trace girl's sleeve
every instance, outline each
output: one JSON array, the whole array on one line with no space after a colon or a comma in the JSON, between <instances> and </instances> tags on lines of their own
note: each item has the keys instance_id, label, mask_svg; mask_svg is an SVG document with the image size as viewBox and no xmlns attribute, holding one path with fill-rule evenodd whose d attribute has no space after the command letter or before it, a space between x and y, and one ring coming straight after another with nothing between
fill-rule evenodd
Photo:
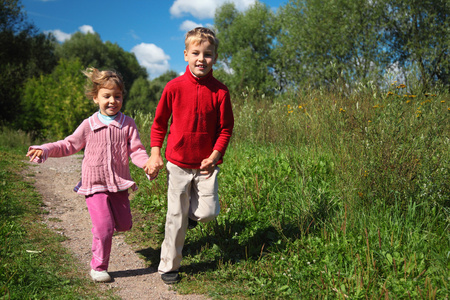
<instances>
[{"instance_id":1,"label":"girl's sleeve","mask_svg":"<svg viewBox=\"0 0 450 300\"><path fill-rule=\"evenodd\" d=\"M131 159L133 163L140 168L143 168L148 159L149 158L145 148L141 142L137 127L133 119L130 118L131 122L129 129L128 150L128 155Z\"/></svg>"},{"instance_id":2,"label":"girl's sleeve","mask_svg":"<svg viewBox=\"0 0 450 300\"><path fill-rule=\"evenodd\" d=\"M43 157L41 158L36 157L32 162L42 163L46 161L50 157L61 157L68 156L74 154L78 152L84 148L86 144L86 140L87 130L90 129L86 119L74 132L73 134L60 141L49 143L44 144L39 146L39 145L30 146L29 150L35 149L39 149L43 151Z\"/></svg>"}]
</instances>

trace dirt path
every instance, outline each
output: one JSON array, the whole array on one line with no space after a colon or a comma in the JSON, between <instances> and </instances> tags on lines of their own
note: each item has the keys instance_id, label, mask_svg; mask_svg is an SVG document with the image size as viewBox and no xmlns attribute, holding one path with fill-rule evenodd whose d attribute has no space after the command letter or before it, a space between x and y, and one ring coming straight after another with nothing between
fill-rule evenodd
<instances>
[{"instance_id":1,"label":"dirt path","mask_svg":"<svg viewBox=\"0 0 450 300\"><path fill-rule=\"evenodd\" d=\"M29 172L35 174L35 185L37 189L43 196L44 203L49 214L45 216L44 222L58 233L68 238L62 244L71 250L76 258L80 261L80 265L87 277L90 269L89 265L91 257L91 223L85 202L84 197L74 192L73 188L80 179L81 161L80 154L62 158L49 158L44 164L32 164ZM162 282L155 268L146 268L144 260L140 258L132 248L124 242L124 235L114 235L110 263L109 272L115 281L108 283L98 283L102 288L115 290L115 294L126 300L139 299L206 299L206 297L199 295L178 295Z\"/></svg>"}]
</instances>

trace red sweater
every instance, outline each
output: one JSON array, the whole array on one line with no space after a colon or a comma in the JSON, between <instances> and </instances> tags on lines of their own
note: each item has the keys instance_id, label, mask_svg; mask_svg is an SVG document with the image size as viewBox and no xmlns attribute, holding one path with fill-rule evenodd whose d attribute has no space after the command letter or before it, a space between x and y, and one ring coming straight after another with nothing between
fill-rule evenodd
<instances>
[{"instance_id":1,"label":"red sweater","mask_svg":"<svg viewBox=\"0 0 450 300\"><path fill-rule=\"evenodd\" d=\"M157 107L155 116L151 131L151 147L162 147L167 132L169 119L172 116L165 154L167 160L182 168L199 169L202 160L209 157L213 150L219 151L223 157L231 137L234 124L234 120L229 92L226 86L213 77L212 71L205 76L200 78L193 76L188 66L185 74L172 80L167 84ZM223 163L221 158L217 164Z\"/></svg>"}]
</instances>

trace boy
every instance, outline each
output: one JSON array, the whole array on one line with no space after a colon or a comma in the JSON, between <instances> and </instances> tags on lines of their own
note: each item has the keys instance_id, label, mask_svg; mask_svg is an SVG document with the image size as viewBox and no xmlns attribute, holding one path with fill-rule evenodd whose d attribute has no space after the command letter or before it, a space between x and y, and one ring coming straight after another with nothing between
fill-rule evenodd
<instances>
[{"instance_id":1,"label":"boy","mask_svg":"<svg viewBox=\"0 0 450 300\"><path fill-rule=\"evenodd\" d=\"M167 160L168 188L168 206L165 229L165 238L161 247L161 259L158 269L162 279L167 284L177 283L180 279L178 272L180 266L187 227L194 228L197 221L208 222L218 216L220 210L217 177L219 170L217 166L221 163L232 134L234 121L229 92L226 86L213 77L212 68L218 58L217 50L219 42L212 31L206 28L198 27L186 33L184 56L187 65L185 74L167 83L157 108L151 131L151 155L144 168L147 174L154 178L163 166L161 149L168 127L169 118L172 117L165 155Z\"/></svg>"}]
</instances>

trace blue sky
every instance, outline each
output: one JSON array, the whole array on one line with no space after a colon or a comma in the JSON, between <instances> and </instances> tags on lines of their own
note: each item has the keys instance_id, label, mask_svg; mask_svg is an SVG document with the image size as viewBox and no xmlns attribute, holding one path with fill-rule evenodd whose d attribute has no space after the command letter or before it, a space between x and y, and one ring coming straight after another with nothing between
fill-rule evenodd
<instances>
[{"instance_id":1,"label":"blue sky","mask_svg":"<svg viewBox=\"0 0 450 300\"><path fill-rule=\"evenodd\" d=\"M184 36L187 31L197 26L212 26L215 9L226 2L234 2L238 10L243 11L257 0L177 0L173 1L161 0L111 0L107 1L101 0L20 0L29 19L41 32L52 32L61 43L77 31L98 33L103 41L108 41L116 43L126 51L134 53L142 66L146 68L152 79L169 70L174 70L179 73L185 72L186 63L183 56L184 44ZM288 0L260 0L274 10L285 4Z\"/></svg>"}]
</instances>

